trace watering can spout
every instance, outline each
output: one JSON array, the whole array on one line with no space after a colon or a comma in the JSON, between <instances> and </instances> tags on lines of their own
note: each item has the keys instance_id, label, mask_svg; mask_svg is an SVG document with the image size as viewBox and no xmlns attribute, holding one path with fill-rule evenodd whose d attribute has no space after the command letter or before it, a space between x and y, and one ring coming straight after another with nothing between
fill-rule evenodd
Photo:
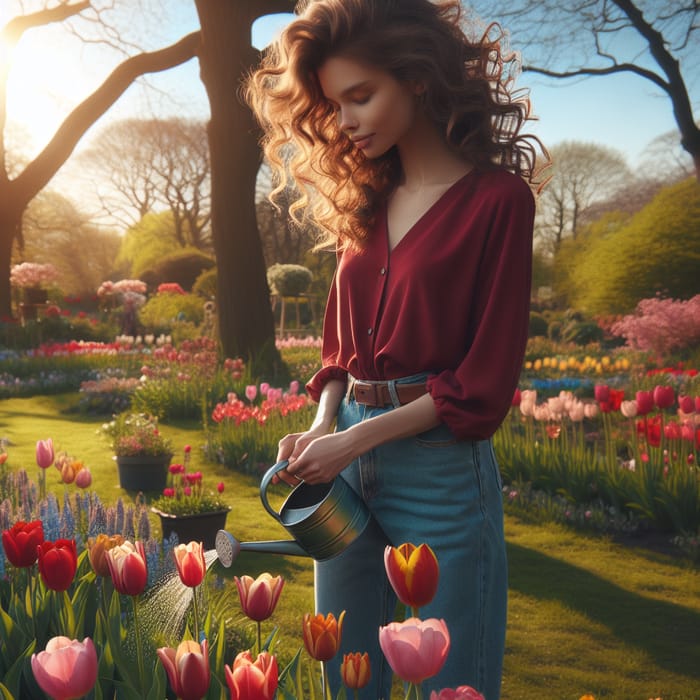
<instances>
[{"instance_id":1,"label":"watering can spout","mask_svg":"<svg viewBox=\"0 0 700 700\"><path fill-rule=\"evenodd\" d=\"M245 551L260 553L267 553L298 556L310 556L296 541L292 540L259 541L253 542L241 542L226 530L218 530L215 540L215 549L219 559L224 567L229 568L240 552Z\"/></svg>"}]
</instances>

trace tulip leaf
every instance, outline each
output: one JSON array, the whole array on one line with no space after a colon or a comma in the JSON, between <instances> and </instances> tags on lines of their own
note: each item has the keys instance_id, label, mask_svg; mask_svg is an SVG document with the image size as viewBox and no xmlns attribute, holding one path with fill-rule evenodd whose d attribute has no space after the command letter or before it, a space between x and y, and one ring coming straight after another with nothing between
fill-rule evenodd
<instances>
[{"instance_id":1,"label":"tulip leaf","mask_svg":"<svg viewBox=\"0 0 700 700\"><path fill-rule=\"evenodd\" d=\"M14 696L4 684L0 682L0 700L15 700Z\"/></svg>"},{"instance_id":2,"label":"tulip leaf","mask_svg":"<svg viewBox=\"0 0 700 700\"><path fill-rule=\"evenodd\" d=\"M166 691L166 685L165 672L162 664L158 662L155 664L153 672L151 676L151 686L147 695L147 700L161 700L165 697Z\"/></svg>"},{"instance_id":3,"label":"tulip leaf","mask_svg":"<svg viewBox=\"0 0 700 700\"><path fill-rule=\"evenodd\" d=\"M86 612L89 602L95 598L94 594L96 589L93 582L86 579L81 580L75 589L71 600L71 604L75 617L75 638L82 639L85 635L85 624Z\"/></svg>"},{"instance_id":4,"label":"tulip leaf","mask_svg":"<svg viewBox=\"0 0 700 700\"><path fill-rule=\"evenodd\" d=\"M214 673L224 678L225 652L226 652L225 633L225 625L223 621L219 624L219 630L216 636L216 641L214 645L210 650L210 666L214 671Z\"/></svg>"},{"instance_id":5,"label":"tulip leaf","mask_svg":"<svg viewBox=\"0 0 700 700\"><path fill-rule=\"evenodd\" d=\"M57 634L61 634L72 638L76 638L76 626L74 610L69 596L66 590L61 592L55 592L55 601L57 609L59 626L58 625Z\"/></svg>"},{"instance_id":6,"label":"tulip leaf","mask_svg":"<svg viewBox=\"0 0 700 700\"><path fill-rule=\"evenodd\" d=\"M4 675L3 682L7 688L16 699L21 697L20 691L22 676L25 668L29 666L29 660L36 647L36 641L32 639L29 644L17 658Z\"/></svg>"}]
</instances>

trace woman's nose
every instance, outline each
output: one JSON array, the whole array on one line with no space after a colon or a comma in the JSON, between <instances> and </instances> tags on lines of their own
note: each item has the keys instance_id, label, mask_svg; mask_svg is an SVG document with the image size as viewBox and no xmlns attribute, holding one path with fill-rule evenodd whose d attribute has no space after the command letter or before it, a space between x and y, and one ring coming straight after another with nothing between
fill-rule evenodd
<instances>
[{"instance_id":1,"label":"woman's nose","mask_svg":"<svg viewBox=\"0 0 700 700\"><path fill-rule=\"evenodd\" d=\"M357 121L350 109L341 107L338 111L338 120L339 128L344 132L350 132L357 128Z\"/></svg>"}]
</instances>

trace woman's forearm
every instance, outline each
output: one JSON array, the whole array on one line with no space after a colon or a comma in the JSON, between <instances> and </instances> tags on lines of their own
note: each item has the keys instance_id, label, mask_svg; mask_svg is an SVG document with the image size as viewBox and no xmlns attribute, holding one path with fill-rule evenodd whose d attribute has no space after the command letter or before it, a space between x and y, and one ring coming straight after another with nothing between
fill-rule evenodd
<instances>
[{"instance_id":1,"label":"woman's forearm","mask_svg":"<svg viewBox=\"0 0 700 700\"><path fill-rule=\"evenodd\" d=\"M356 424L345 431L347 437L351 438L353 443L353 450L358 456L384 443L418 434L437 426L440 422L431 396L427 394L408 404Z\"/></svg>"},{"instance_id":2,"label":"woman's forearm","mask_svg":"<svg viewBox=\"0 0 700 700\"><path fill-rule=\"evenodd\" d=\"M316 415L312 424L309 430L321 430L325 432L329 431L337 415L339 405L345 394L346 390L346 383L339 380L334 379L327 382L322 391Z\"/></svg>"}]
</instances>

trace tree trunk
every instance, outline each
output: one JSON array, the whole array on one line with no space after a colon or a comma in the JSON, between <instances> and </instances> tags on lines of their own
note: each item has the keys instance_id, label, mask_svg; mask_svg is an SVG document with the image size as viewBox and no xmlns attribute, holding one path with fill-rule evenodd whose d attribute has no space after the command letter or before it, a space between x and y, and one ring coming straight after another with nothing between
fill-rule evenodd
<instances>
[{"instance_id":1,"label":"tree trunk","mask_svg":"<svg viewBox=\"0 0 700 700\"><path fill-rule=\"evenodd\" d=\"M257 129L251 112L238 95L240 80L258 61L259 55L250 42L252 21L267 10L264 3L239 0L196 0L203 39L200 56L201 76L209 97L211 113L209 129L212 198L211 224L217 263L217 304L221 342L226 357L239 357L251 364L254 373L274 377L284 371L275 343L275 329L261 240L257 227L255 205L255 182L260 162Z\"/></svg>"}]
</instances>

